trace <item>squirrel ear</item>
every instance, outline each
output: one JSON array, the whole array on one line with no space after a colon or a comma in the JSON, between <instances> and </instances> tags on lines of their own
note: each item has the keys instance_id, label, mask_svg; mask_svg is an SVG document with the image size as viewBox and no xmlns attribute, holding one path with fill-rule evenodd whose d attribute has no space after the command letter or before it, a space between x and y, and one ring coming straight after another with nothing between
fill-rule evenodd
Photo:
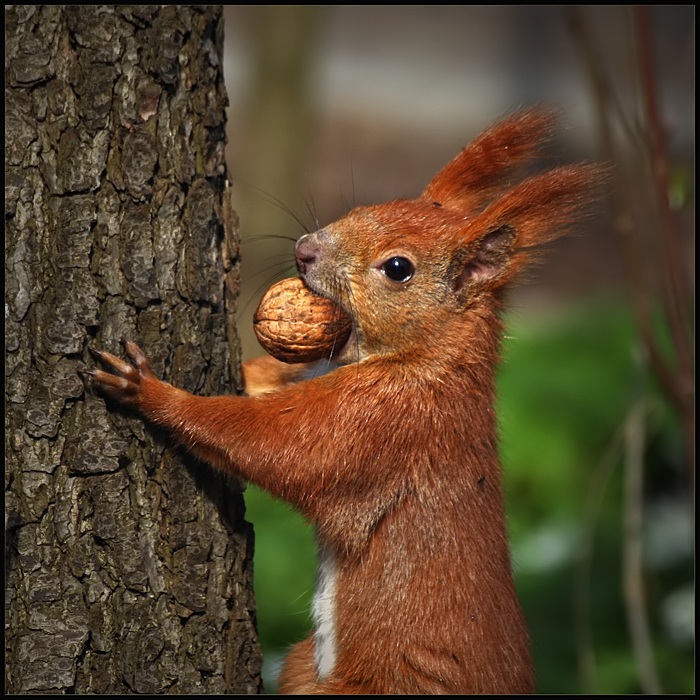
<instances>
[{"instance_id":1,"label":"squirrel ear","mask_svg":"<svg viewBox=\"0 0 700 700\"><path fill-rule=\"evenodd\" d=\"M504 184L516 170L538 154L544 141L551 136L554 122L554 113L538 109L523 110L494 125L477 137L455 158L436 175L422 194L422 198L472 214L481 211L488 202L502 190Z\"/></svg>"},{"instance_id":2,"label":"squirrel ear","mask_svg":"<svg viewBox=\"0 0 700 700\"><path fill-rule=\"evenodd\" d=\"M545 244L564 234L569 227L581 220L585 207L593 198L594 191L606 174L604 169L594 165L577 165L558 168L527 179L488 205L484 211L469 221L460 233L460 247L463 251L463 266L457 277L456 290L470 281L485 281L493 288L503 285L532 260L538 246Z\"/></svg>"},{"instance_id":3,"label":"squirrel ear","mask_svg":"<svg viewBox=\"0 0 700 700\"><path fill-rule=\"evenodd\" d=\"M509 226L501 226L479 238L475 245L471 244L465 252L465 260L457 263L460 269L454 284L454 289L457 293L466 285L474 282L479 283L491 282L504 274L507 270L507 266L516 236L515 231Z\"/></svg>"},{"instance_id":4,"label":"squirrel ear","mask_svg":"<svg viewBox=\"0 0 700 700\"><path fill-rule=\"evenodd\" d=\"M564 234L568 228L582 219L586 207L594 198L595 190L605 177L605 169L597 165L572 165L553 169L526 179L494 201L479 215L470 222L468 227L473 233L466 235L470 238L479 238L480 231L491 230L506 225L514 229L517 234L516 247L520 249L533 247L547 243Z\"/></svg>"}]
</instances>

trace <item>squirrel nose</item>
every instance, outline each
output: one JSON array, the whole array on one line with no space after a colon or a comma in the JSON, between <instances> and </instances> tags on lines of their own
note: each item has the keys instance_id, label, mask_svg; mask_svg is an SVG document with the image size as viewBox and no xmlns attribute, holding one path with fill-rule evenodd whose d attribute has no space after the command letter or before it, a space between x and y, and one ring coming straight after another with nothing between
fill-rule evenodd
<instances>
[{"instance_id":1,"label":"squirrel nose","mask_svg":"<svg viewBox=\"0 0 700 700\"><path fill-rule=\"evenodd\" d=\"M297 242L295 248L295 257L297 266L301 274L306 273L309 267L316 263L323 256L323 247L320 239L324 236L323 232L317 232L302 236Z\"/></svg>"}]
</instances>

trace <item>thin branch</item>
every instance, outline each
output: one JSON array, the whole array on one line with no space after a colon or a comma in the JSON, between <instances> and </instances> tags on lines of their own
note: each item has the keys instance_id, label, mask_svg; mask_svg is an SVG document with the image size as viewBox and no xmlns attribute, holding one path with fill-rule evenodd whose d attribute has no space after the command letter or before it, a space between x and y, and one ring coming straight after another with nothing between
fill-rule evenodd
<instances>
[{"instance_id":1,"label":"thin branch","mask_svg":"<svg viewBox=\"0 0 700 700\"><path fill-rule=\"evenodd\" d=\"M579 671L584 693L590 694L599 692L594 641L591 626L591 596L593 561L595 542L595 533L603 501L611 478L618 464L623 448L624 422L616 431L601 458L593 470L584 509L582 543L579 551L578 572L574 589L574 625Z\"/></svg>"},{"instance_id":2,"label":"thin branch","mask_svg":"<svg viewBox=\"0 0 700 700\"><path fill-rule=\"evenodd\" d=\"M638 325L652 370L664 391L676 407L681 417L691 484L694 480L694 377L692 361L691 305L686 276L681 260L679 236L668 198L668 162L658 110L648 23L648 8L641 8L641 29L634 34L638 45L640 90L643 94L646 114L633 142L636 146L632 153L649 158L653 166L649 177L641 183L632 183L623 168L625 153L614 133L614 123L620 123L629 138L631 124L608 79L609 67L596 44L583 9L573 5L569 10L569 22L574 41L580 50L591 82L604 154L616 171L616 184L611 193L614 226L625 248L632 300ZM676 362L675 368L662 352L653 321L653 302L659 296L653 278L663 279L661 297L665 319L671 332ZM646 257L641 228L650 225L649 246L659 242L660 252L650 251ZM652 197L645 197L639 184L649 186ZM635 173L642 173L646 170L636 163Z\"/></svg>"},{"instance_id":3,"label":"thin branch","mask_svg":"<svg viewBox=\"0 0 700 700\"><path fill-rule=\"evenodd\" d=\"M624 535L622 542L622 571L624 598L631 641L643 693L658 694L662 692L654 657L647 611L644 576L642 529L643 519L643 488L644 454L647 410L644 400L640 400L629 413L625 428L625 470L623 505Z\"/></svg>"},{"instance_id":4,"label":"thin branch","mask_svg":"<svg viewBox=\"0 0 700 700\"><path fill-rule=\"evenodd\" d=\"M638 47L639 69L648 125L647 145L653 174L652 183L655 187L657 200L662 220L658 236L661 240L661 248L664 258L662 267L663 281L663 299L678 364L674 378L674 394L683 416L691 479L694 471L694 379L692 351L693 324L690 315L690 293L683 263L680 238L676 220L672 212L669 197L669 164L665 133L659 112L659 100L654 65L649 6L636 5L633 9Z\"/></svg>"}]
</instances>

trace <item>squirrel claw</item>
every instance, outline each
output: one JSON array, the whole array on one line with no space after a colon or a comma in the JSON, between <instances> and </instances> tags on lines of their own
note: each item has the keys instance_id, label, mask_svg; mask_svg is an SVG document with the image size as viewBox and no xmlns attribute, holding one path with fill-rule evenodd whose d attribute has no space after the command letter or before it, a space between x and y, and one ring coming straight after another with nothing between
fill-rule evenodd
<instances>
[{"instance_id":1,"label":"squirrel claw","mask_svg":"<svg viewBox=\"0 0 700 700\"><path fill-rule=\"evenodd\" d=\"M90 353L106 369L86 369L85 374L90 377L97 391L105 397L123 405L134 406L138 404L138 400L143 387L143 381L153 378L148 361L145 355L135 343L122 339L126 353L131 362L120 358L112 353L88 346Z\"/></svg>"}]
</instances>

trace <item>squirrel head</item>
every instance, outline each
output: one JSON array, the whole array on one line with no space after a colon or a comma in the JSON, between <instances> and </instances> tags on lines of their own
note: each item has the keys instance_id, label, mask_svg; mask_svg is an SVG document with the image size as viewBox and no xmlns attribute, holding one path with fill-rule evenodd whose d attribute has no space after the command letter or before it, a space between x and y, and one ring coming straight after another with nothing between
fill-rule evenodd
<instances>
[{"instance_id":1,"label":"squirrel head","mask_svg":"<svg viewBox=\"0 0 700 700\"><path fill-rule=\"evenodd\" d=\"M312 289L334 300L352 316L355 326L352 351L356 360L376 354L435 352L435 347L470 342L466 336L479 318L497 319L503 289L535 258L539 247L558 237L579 220L603 175L600 167L592 165L566 165L518 180L520 168L537 156L552 131L554 119L550 112L528 109L488 128L437 174L418 198L358 207L320 231L304 236L297 242L296 257L301 276Z\"/></svg>"}]
</instances>

